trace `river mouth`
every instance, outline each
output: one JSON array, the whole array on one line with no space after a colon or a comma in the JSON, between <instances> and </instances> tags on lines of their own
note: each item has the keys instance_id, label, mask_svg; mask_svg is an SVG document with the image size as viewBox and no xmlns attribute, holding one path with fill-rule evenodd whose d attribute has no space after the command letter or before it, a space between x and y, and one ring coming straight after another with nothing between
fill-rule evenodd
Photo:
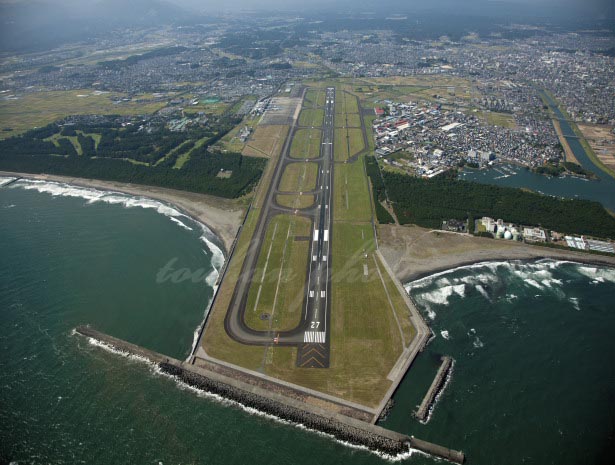
<instances>
[{"instance_id":1,"label":"river mouth","mask_svg":"<svg viewBox=\"0 0 615 465\"><path fill-rule=\"evenodd\" d=\"M535 173L524 167L505 163L480 170L464 169L460 172L459 179L487 184L526 189L543 194L564 198L579 198L600 202L608 211L615 212L615 182L611 183L605 174L598 180L590 180L578 177L568 176L554 178Z\"/></svg>"}]
</instances>

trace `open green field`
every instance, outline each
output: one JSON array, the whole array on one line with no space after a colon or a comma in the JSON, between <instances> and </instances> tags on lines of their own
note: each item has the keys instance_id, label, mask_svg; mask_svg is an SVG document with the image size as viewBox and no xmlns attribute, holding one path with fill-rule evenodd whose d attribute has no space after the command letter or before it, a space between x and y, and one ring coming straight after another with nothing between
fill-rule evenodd
<instances>
[{"instance_id":1,"label":"open green field","mask_svg":"<svg viewBox=\"0 0 615 465\"><path fill-rule=\"evenodd\" d=\"M335 116L335 126L339 128L342 127L361 128L361 122L360 115L355 113L351 113L347 114L337 113Z\"/></svg>"},{"instance_id":2,"label":"open green field","mask_svg":"<svg viewBox=\"0 0 615 465\"><path fill-rule=\"evenodd\" d=\"M302 217L286 215L278 215L272 219L268 226L266 235L253 276L252 284L249 291L245 317L246 324L254 330L289 330L295 328L300 321L305 292L304 293L309 255L311 221ZM307 237L307 240L296 240L301 236Z\"/></svg>"},{"instance_id":3,"label":"open green field","mask_svg":"<svg viewBox=\"0 0 615 465\"><path fill-rule=\"evenodd\" d=\"M225 316L237 281L241 272L246 253L257 225L260 212L260 208L252 208L249 213L244 224L232 258L226 271L225 277L222 281L217 292L215 303L211 310L203 339L205 349L209 355L249 368L255 369L259 367L263 357L263 348L255 346L247 346L235 341L228 336L224 327Z\"/></svg>"},{"instance_id":4,"label":"open green field","mask_svg":"<svg viewBox=\"0 0 615 465\"><path fill-rule=\"evenodd\" d=\"M295 132L291 146L290 155L293 158L303 159L308 158L318 158L320 154L322 131L318 129L300 129Z\"/></svg>"},{"instance_id":5,"label":"open green field","mask_svg":"<svg viewBox=\"0 0 615 465\"><path fill-rule=\"evenodd\" d=\"M305 109L301 111L299 119L299 125L309 127L321 127L323 123L324 119L324 110L320 109Z\"/></svg>"},{"instance_id":6,"label":"open green field","mask_svg":"<svg viewBox=\"0 0 615 465\"><path fill-rule=\"evenodd\" d=\"M311 194L279 194L275 197L278 204L284 207L296 209L300 209L307 208L313 205L315 201L315 196Z\"/></svg>"},{"instance_id":7,"label":"open green field","mask_svg":"<svg viewBox=\"0 0 615 465\"><path fill-rule=\"evenodd\" d=\"M353 163L341 164L336 164L334 174L334 221L342 221L367 222L371 221L372 214L370 202L370 195L367 180L365 176L362 159L360 159Z\"/></svg>"},{"instance_id":8,"label":"open green field","mask_svg":"<svg viewBox=\"0 0 615 465\"><path fill-rule=\"evenodd\" d=\"M318 164L314 163L294 162L296 163L291 163L286 166L279 185L278 190L284 192L298 192L311 191L316 188L316 184L318 172Z\"/></svg>"},{"instance_id":9,"label":"open green field","mask_svg":"<svg viewBox=\"0 0 615 465\"><path fill-rule=\"evenodd\" d=\"M494 112L484 112L484 116L488 124L495 126L498 126L508 128L516 128L516 123L514 117L510 114Z\"/></svg>"},{"instance_id":10,"label":"open green field","mask_svg":"<svg viewBox=\"0 0 615 465\"><path fill-rule=\"evenodd\" d=\"M325 90L321 89L310 89L305 93L304 106L305 108L316 107L321 107L325 105L326 95Z\"/></svg>"},{"instance_id":11,"label":"open green field","mask_svg":"<svg viewBox=\"0 0 615 465\"><path fill-rule=\"evenodd\" d=\"M75 90L71 91L59 91L39 92L27 94L16 100L0 100L0 127L5 128L11 128L11 131L4 131L0 133L0 138L5 138L22 133L35 127L42 127L55 121L70 115L97 114L135 115L152 113L166 106L166 102L143 101L137 102L138 97L133 98L130 102L115 103L112 99L119 99L127 95L115 93L101 93L90 90Z\"/></svg>"},{"instance_id":12,"label":"open green field","mask_svg":"<svg viewBox=\"0 0 615 465\"><path fill-rule=\"evenodd\" d=\"M359 113L358 101L356 96L346 92L340 92L339 89L336 93L335 106L335 113Z\"/></svg>"},{"instance_id":13,"label":"open green field","mask_svg":"<svg viewBox=\"0 0 615 465\"><path fill-rule=\"evenodd\" d=\"M364 144L362 131L358 128L336 128L334 138L334 155L335 161L344 161L364 150Z\"/></svg>"},{"instance_id":14,"label":"open green field","mask_svg":"<svg viewBox=\"0 0 615 465\"><path fill-rule=\"evenodd\" d=\"M391 384L387 376L403 350L401 336L377 267L381 266L374 252L374 239L371 224L338 223L336 227L332 245L333 249L331 335L331 351L330 368L325 370L309 369L298 369L295 365L296 349L274 348L272 356L273 364L267 367L266 373L285 380L372 407L376 406Z\"/></svg>"}]
</instances>

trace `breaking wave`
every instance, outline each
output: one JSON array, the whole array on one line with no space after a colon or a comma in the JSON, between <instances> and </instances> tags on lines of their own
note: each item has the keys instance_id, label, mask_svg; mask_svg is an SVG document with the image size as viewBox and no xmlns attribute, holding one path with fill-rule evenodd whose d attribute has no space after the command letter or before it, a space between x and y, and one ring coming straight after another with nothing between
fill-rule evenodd
<instances>
[{"instance_id":1,"label":"breaking wave","mask_svg":"<svg viewBox=\"0 0 615 465\"><path fill-rule=\"evenodd\" d=\"M17 178L13 177L8 177L0 176L0 187L1 187L15 180Z\"/></svg>"},{"instance_id":2,"label":"breaking wave","mask_svg":"<svg viewBox=\"0 0 615 465\"><path fill-rule=\"evenodd\" d=\"M115 205L121 205L127 208L136 208L153 209L158 213L167 217L181 228L188 231L195 231L192 227L188 226L185 221L198 225L201 231L200 239L205 245L211 256L212 270L205 280L207 285L212 288L215 296L220 272L225 261L225 257L221 248L215 244L216 236L206 225L183 213L174 207L157 200L146 197L135 196L119 192L76 186L70 184L52 181L25 179L21 179L11 186L11 188L21 188L49 194L55 197L69 197L86 199L88 204L100 202ZM210 299L205 308L202 321L195 330L190 354L192 354L198 341L198 336L210 309L213 299ZM10 178L9 182L16 178Z\"/></svg>"},{"instance_id":3,"label":"breaking wave","mask_svg":"<svg viewBox=\"0 0 615 465\"><path fill-rule=\"evenodd\" d=\"M566 288L569 281L553 274L563 266L568 266L581 275L590 279L590 283L596 285L607 282L615 283L615 269L597 266L589 266L570 261L545 259L532 262L515 260L496 262L485 262L459 267L434 274L409 283L405 285L406 291L418 300L430 320L434 320L436 316L437 306L448 306L452 296L465 297L470 290L474 290L489 302L493 302L499 299L505 299L510 302L519 298L514 294L498 294L498 288L500 290L513 280L519 285L531 290L550 294L562 299L566 299ZM579 302L573 298L568 298L575 308L579 310Z\"/></svg>"}]
</instances>

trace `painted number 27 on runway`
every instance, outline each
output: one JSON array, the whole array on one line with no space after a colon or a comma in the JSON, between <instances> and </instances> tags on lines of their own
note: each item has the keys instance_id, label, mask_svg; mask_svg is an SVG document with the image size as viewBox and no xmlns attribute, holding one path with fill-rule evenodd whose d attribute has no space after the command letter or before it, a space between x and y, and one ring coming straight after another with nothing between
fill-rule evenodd
<instances>
[{"instance_id":1,"label":"painted number 27 on runway","mask_svg":"<svg viewBox=\"0 0 615 465\"><path fill-rule=\"evenodd\" d=\"M311 329L317 329L319 326L320 322L318 321L312 321L311 324Z\"/></svg>"}]
</instances>

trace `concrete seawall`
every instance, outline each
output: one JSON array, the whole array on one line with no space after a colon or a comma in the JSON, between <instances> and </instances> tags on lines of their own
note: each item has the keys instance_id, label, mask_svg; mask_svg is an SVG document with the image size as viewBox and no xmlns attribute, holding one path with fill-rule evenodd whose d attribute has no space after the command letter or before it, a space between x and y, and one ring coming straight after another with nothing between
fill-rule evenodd
<instances>
[{"instance_id":1,"label":"concrete seawall","mask_svg":"<svg viewBox=\"0 0 615 465\"><path fill-rule=\"evenodd\" d=\"M416 417L421 421L426 421L429 414L429 410L442 386L452 366L452 358L447 356L442 358L442 363L432 383L425 396L416 413Z\"/></svg>"},{"instance_id":2,"label":"concrete seawall","mask_svg":"<svg viewBox=\"0 0 615 465\"><path fill-rule=\"evenodd\" d=\"M429 443L362 421L287 397L261 386L254 385L166 356L99 332L86 326L80 326L75 329L77 333L104 343L131 354L143 357L158 365L161 371L174 377L187 384L222 396L258 410L330 435L343 441L395 456L409 451L410 447L461 464L464 458L462 453Z\"/></svg>"}]
</instances>

